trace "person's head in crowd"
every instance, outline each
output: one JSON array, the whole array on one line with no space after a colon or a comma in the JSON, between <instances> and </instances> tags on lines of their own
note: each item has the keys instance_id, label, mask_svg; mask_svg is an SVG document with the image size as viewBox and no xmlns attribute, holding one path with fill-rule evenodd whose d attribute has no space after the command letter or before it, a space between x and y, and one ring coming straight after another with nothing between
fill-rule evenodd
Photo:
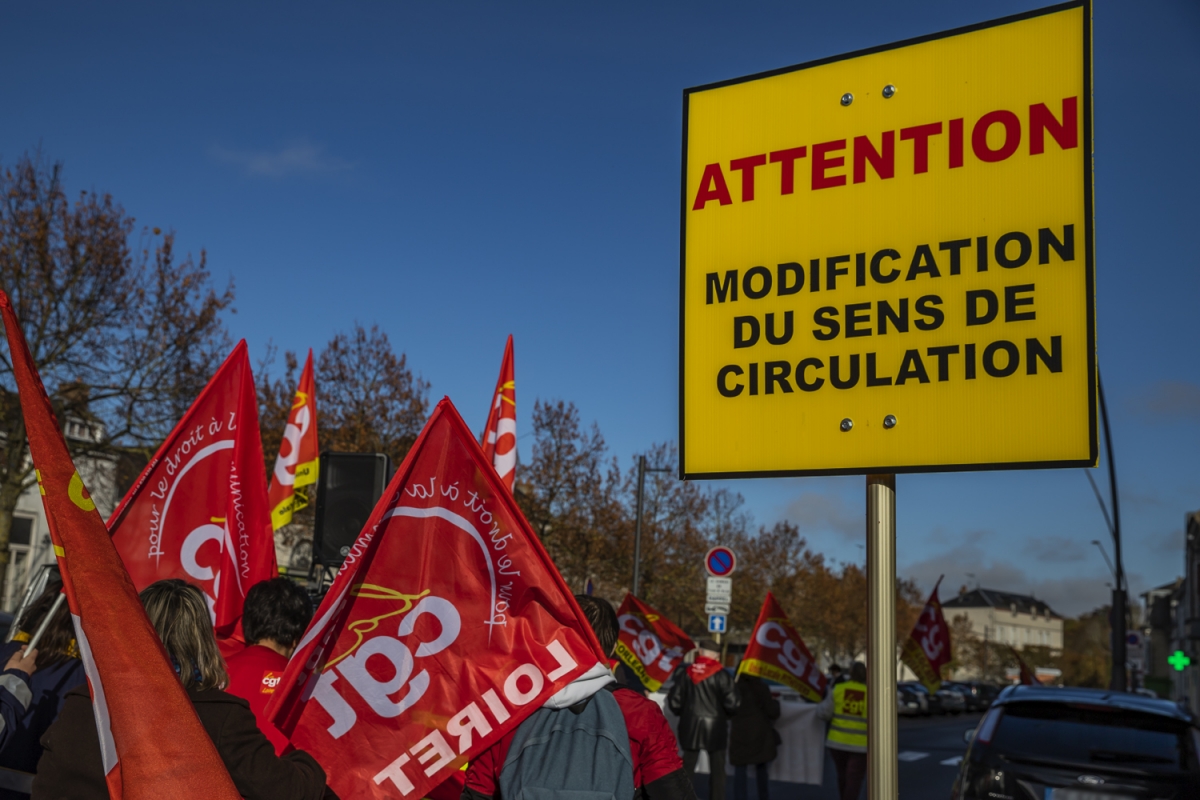
<instances>
[{"instance_id":1,"label":"person's head in crowd","mask_svg":"<svg viewBox=\"0 0 1200 800\"><path fill-rule=\"evenodd\" d=\"M587 620L595 633L606 656L611 657L616 645L619 634L619 624L617 616L611 604L604 599L589 595L574 595Z\"/></svg>"},{"instance_id":2,"label":"person's head in crowd","mask_svg":"<svg viewBox=\"0 0 1200 800\"><path fill-rule=\"evenodd\" d=\"M228 683L228 676L216 642L207 604L200 589L179 579L166 579L154 583L142 590L139 595L151 623L158 634L185 689L206 690L224 688Z\"/></svg>"},{"instance_id":3,"label":"person's head in crowd","mask_svg":"<svg viewBox=\"0 0 1200 800\"><path fill-rule=\"evenodd\" d=\"M699 655L714 660L719 659L721 646L711 639L701 639L697 644Z\"/></svg>"},{"instance_id":4,"label":"person's head in crowd","mask_svg":"<svg viewBox=\"0 0 1200 800\"><path fill-rule=\"evenodd\" d=\"M829 668L829 673L831 677L835 678L840 677L843 671L840 665L834 662Z\"/></svg>"},{"instance_id":5,"label":"person's head in crowd","mask_svg":"<svg viewBox=\"0 0 1200 800\"><path fill-rule=\"evenodd\" d=\"M856 661L851 665L850 672L850 680L859 683L865 683L867 679L867 672L866 665L862 662Z\"/></svg>"},{"instance_id":6,"label":"person's head in crowd","mask_svg":"<svg viewBox=\"0 0 1200 800\"><path fill-rule=\"evenodd\" d=\"M79 656L75 633L68 606L64 601L56 610L36 649L36 669L42 670ZM27 643L41 625L63 589L61 580L52 577L42 593L29 607L20 620L19 632L13 639Z\"/></svg>"},{"instance_id":7,"label":"person's head in crowd","mask_svg":"<svg viewBox=\"0 0 1200 800\"><path fill-rule=\"evenodd\" d=\"M255 584L248 592L245 599L242 622L245 639L248 644L265 646L285 656L290 656L306 629L314 614L312 601L305 589L287 578L278 577Z\"/></svg>"}]
</instances>

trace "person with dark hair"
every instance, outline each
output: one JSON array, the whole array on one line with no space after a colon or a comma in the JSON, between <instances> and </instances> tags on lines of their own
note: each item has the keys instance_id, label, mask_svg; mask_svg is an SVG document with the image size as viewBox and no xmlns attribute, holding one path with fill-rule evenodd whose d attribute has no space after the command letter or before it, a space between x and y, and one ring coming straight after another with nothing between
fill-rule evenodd
<instances>
[{"instance_id":1,"label":"person with dark hair","mask_svg":"<svg viewBox=\"0 0 1200 800\"><path fill-rule=\"evenodd\" d=\"M325 785L325 772L313 758L299 749L278 758L270 741L260 732L246 701L221 690L228 681L202 591L182 580L170 579L153 583L140 593L146 614L161 639L168 658L240 794L248 800L318 800L336 797ZM85 800L109 800L93 706L86 685L69 691L59 717L42 738L43 752L33 783L33 798Z\"/></svg>"},{"instance_id":2,"label":"person with dark hair","mask_svg":"<svg viewBox=\"0 0 1200 800\"><path fill-rule=\"evenodd\" d=\"M619 711L618 726L622 720L628 743L634 800L695 800L695 794L677 751L676 739L659 705L635 691L619 686L606 676L608 684L563 710L544 707L486 751L470 761L461 800L486 800L510 796L501 790L502 776L511 781L514 773L521 774L521 756L510 757L510 749L517 737L527 735L533 726L550 722L548 727L538 728L553 733L557 728L570 726L570 719L596 710L594 706L614 701ZM570 751L574 758L564 771L576 781L570 786L540 786L531 788L608 794L615 770L594 770L595 764L587 763L593 756L577 748ZM607 656L611 658L619 633L617 616L610 602L591 595L575 595L579 605ZM557 726L554 715L565 714L565 723ZM596 742L612 741L610 736L590 738ZM596 698L608 695L611 700Z\"/></svg>"},{"instance_id":3,"label":"person with dark hair","mask_svg":"<svg viewBox=\"0 0 1200 800\"><path fill-rule=\"evenodd\" d=\"M867 770L867 673L865 664L856 660L850 667L849 679L835 685L818 707L817 717L831 722L826 740L826 747L835 765L840 800L857 800Z\"/></svg>"},{"instance_id":4,"label":"person with dark hair","mask_svg":"<svg viewBox=\"0 0 1200 800\"><path fill-rule=\"evenodd\" d=\"M728 736L728 719L739 709L739 698L733 677L719 661L720 646L712 640L706 639L699 642L695 662L688 666L681 666L676 672L673 685L668 695L668 706L679 718L678 733L685 769L689 776L694 773L701 749L707 752L710 766L710 800L724 800L726 771L725 767Z\"/></svg>"},{"instance_id":5,"label":"person with dark hair","mask_svg":"<svg viewBox=\"0 0 1200 800\"><path fill-rule=\"evenodd\" d=\"M310 622L314 612L311 598L303 587L284 577L278 577L257 583L248 591L244 603L242 625L247 647L227 660L229 679L228 692L248 701L261 730L273 744L279 756L291 748L289 741L266 717L265 708L284 672L289 658Z\"/></svg>"},{"instance_id":6,"label":"person with dark hair","mask_svg":"<svg viewBox=\"0 0 1200 800\"><path fill-rule=\"evenodd\" d=\"M51 579L42 593L29 607L22 617L12 641L0 646L0 660L6 664L0 678L0 709L4 725L0 730L0 767L31 773L35 771L42 752L40 738L59 715L68 691L86 683L86 678L75 638L75 631L66 602L59 605L35 650L27 653L25 646L46 618L63 588L59 579ZM0 788L0 800L25 796Z\"/></svg>"}]
</instances>

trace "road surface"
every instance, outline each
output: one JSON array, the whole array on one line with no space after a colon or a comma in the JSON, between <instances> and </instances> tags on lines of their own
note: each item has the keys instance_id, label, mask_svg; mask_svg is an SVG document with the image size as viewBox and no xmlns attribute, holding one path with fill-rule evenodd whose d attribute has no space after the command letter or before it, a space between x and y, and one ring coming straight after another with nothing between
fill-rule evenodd
<instances>
[{"instance_id":1,"label":"road surface","mask_svg":"<svg viewBox=\"0 0 1200 800\"><path fill-rule=\"evenodd\" d=\"M948 800L952 783L957 773L959 762L966 749L962 732L975 728L981 713L901 719L899 723L899 800ZM837 800L836 774L831 760L826 757L823 786L771 782L769 800ZM693 779L699 800L708 800L708 775L696 775ZM726 800L733 800L733 776L728 776L726 784ZM751 769L748 800L757 800L757 794ZM865 784L860 797L865 799L867 795Z\"/></svg>"}]
</instances>

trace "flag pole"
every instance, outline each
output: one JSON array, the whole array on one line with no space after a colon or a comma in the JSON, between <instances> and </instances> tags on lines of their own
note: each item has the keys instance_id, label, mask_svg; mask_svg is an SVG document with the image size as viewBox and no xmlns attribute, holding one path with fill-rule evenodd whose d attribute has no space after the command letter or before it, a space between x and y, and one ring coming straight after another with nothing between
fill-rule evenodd
<instances>
[{"instance_id":1,"label":"flag pole","mask_svg":"<svg viewBox=\"0 0 1200 800\"><path fill-rule=\"evenodd\" d=\"M895 800L898 796L896 652L896 615L895 474L871 474L866 477L868 613L868 690L867 705L868 727L868 800Z\"/></svg>"},{"instance_id":2,"label":"flag pole","mask_svg":"<svg viewBox=\"0 0 1200 800\"><path fill-rule=\"evenodd\" d=\"M66 596L65 592L60 592L48 612L43 619L38 628L29 641L26 647L26 652L29 652L36 648L58 610L66 600Z\"/></svg>"}]
</instances>

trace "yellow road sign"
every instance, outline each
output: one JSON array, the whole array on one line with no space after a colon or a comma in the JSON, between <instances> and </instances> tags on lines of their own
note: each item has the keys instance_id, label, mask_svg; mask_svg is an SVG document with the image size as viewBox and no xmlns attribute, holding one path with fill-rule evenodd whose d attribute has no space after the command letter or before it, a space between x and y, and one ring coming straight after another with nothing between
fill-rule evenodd
<instances>
[{"instance_id":1,"label":"yellow road sign","mask_svg":"<svg viewBox=\"0 0 1200 800\"><path fill-rule=\"evenodd\" d=\"M936 35L686 91L682 199L680 419L683 472L689 477L752 476L1079 466L1094 465L1097 456L1091 146L1090 5L1076 2Z\"/></svg>"}]
</instances>

